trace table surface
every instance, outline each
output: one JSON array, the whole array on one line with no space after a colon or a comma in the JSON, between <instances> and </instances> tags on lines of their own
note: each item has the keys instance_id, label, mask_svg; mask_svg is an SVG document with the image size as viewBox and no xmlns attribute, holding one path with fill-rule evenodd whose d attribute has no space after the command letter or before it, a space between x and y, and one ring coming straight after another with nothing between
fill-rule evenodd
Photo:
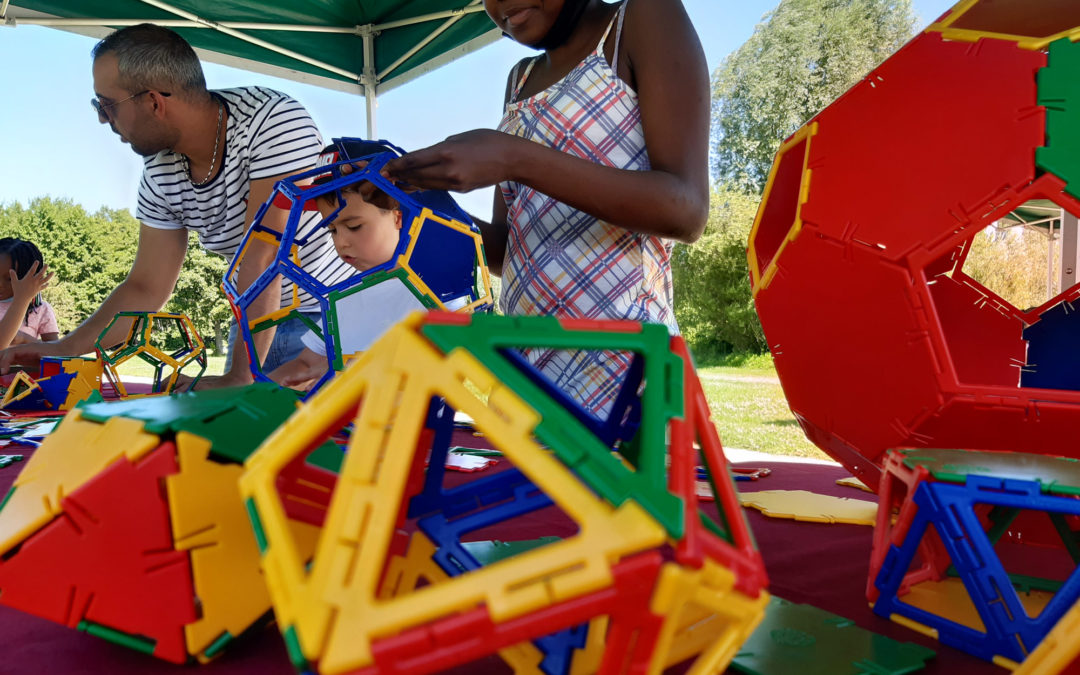
<instances>
[{"instance_id":1,"label":"table surface","mask_svg":"<svg viewBox=\"0 0 1080 675\"><path fill-rule=\"evenodd\" d=\"M797 603L807 603L853 620L861 627L898 640L923 644L939 653L921 673L957 675L1006 672L995 666L948 647L871 613L864 594L869 564L872 528L867 526L813 523L765 517L751 508L746 512L767 567L772 594ZM3 655L0 659L0 674L54 674L107 673L118 675L180 672L176 666L10 608L0 606L0 633L3 637ZM219 659L197 669L209 675L293 675L278 629L272 625L236 641ZM799 462L777 462L753 465L772 468L771 475L757 481L742 481L737 484L740 491L797 489L874 501L873 495L834 483L849 474L839 466ZM496 657L453 670L461 673L510 672ZM537 537L543 535L542 519L533 522L538 531L522 533L516 525L512 533L488 535L505 540ZM0 469L0 495L5 494L24 462ZM32 454L32 450L10 445L0 449L3 454Z\"/></svg>"}]
</instances>

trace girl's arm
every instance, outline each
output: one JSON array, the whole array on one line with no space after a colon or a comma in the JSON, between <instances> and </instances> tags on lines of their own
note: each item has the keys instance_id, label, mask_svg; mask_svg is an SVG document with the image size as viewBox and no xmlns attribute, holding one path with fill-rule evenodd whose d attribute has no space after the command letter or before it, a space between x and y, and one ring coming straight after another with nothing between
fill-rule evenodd
<instances>
[{"instance_id":1,"label":"girl's arm","mask_svg":"<svg viewBox=\"0 0 1080 675\"><path fill-rule=\"evenodd\" d=\"M619 59L629 67L630 80L636 84L651 171L632 171L605 167L536 143L491 130L476 130L453 136L439 144L391 161L385 166L389 177L421 187L465 191L507 180L519 182L606 221L640 233L693 242L703 231L708 211L708 145L710 90L703 49L680 0L628 0Z\"/></svg>"},{"instance_id":2,"label":"girl's arm","mask_svg":"<svg viewBox=\"0 0 1080 675\"><path fill-rule=\"evenodd\" d=\"M39 267L39 263L35 261L25 275L20 279L14 269L9 270L10 279L13 292L13 297L6 313L0 321L0 348L5 348L12 343L24 321L26 313L34 297L47 286L53 275L46 266Z\"/></svg>"}]
</instances>

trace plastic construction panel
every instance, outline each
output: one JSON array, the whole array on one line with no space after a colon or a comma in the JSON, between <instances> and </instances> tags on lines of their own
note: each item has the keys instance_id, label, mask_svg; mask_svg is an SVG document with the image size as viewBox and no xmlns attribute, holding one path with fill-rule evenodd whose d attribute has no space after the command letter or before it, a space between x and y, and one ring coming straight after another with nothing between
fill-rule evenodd
<instances>
[{"instance_id":1,"label":"plastic construction panel","mask_svg":"<svg viewBox=\"0 0 1080 675\"><path fill-rule=\"evenodd\" d=\"M297 408L297 398L294 394L273 384L257 383L251 386L182 393L168 397L150 398L84 404L79 408L83 419L104 422L117 418L128 418L139 421L149 433L164 435L186 431L211 441L214 455L241 464L276 427Z\"/></svg>"},{"instance_id":2,"label":"plastic construction panel","mask_svg":"<svg viewBox=\"0 0 1080 675\"><path fill-rule=\"evenodd\" d=\"M756 295L755 302L788 403L810 438L869 486L876 487L880 471L876 465L889 448L910 444L910 421L941 405L938 377L940 360L927 329L926 308L920 305L907 270L881 259L872 248L823 238L816 230L804 227L803 233L788 246L769 287Z\"/></svg>"},{"instance_id":3,"label":"plastic construction panel","mask_svg":"<svg viewBox=\"0 0 1080 675\"><path fill-rule=\"evenodd\" d=\"M818 127L813 123L803 127L782 144L776 155L749 238L748 255L753 293L767 285L775 272L775 261L789 241L797 237L801 229L801 209L807 198L811 174L806 169L809 145Z\"/></svg>"},{"instance_id":4,"label":"plastic construction panel","mask_svg":"<svg viewBox=\"0 0 1080 675\"><path fill-rule=\"evenodd\" d=\"M123 457L135 462L160 444L158 437L144 431L142 422L117 417L102 424L81 420L79 411L72 411L46 438L30 459L13 484L13 490L0 512L0 554L9 551L63 511L62 501L81 487L91 481L107 467Z\"/></svg>"},{"instance_id":5,"label":"plastic construction panel","mask_svg":"<svg viewBox=\"0 0 1080 675\"><path fill-rule=\"evenodd\" d=\"M871 672L877 675L900 675L920 671L935 654L933 650L908 642L899 642L859 627L852 621L806 604L795 604L773 596L765 613L765 619L731 663L734 671L751 675L777 675L796 672L806 675L855 675Z\"/></svg>"},{"instance_id":6,"label":"plastic construction panel","mask_svg":"<svg viewBox=\"0 0 1080 675\"><path fill-rule=\"evenodd\" d=\"M658 554L648 553L630 558L614 566L612 585L581 597L563 601L533 613L503 622L494 622L483 607L474 609L376 641L373 646L375 664L356 673L367 675L415 675L438 672L454 665L468 662L500 649L566 626L583 623L593 617L608 616L607 646L599 672L614 673L642 672L640 664L647 662L652 652L660 619L648 612L634 609L645 605L654 584L660 561ZM572 667L569 672L582 672Z\"/></svg>"},{"instance_id":7,"label":"plastic construction panel","mask_svg":"<svg viewBox=\"0 0 1080 675\"><path fill-rule=\"evenodd\" d=\"M557 386L531 364L522 353L514 349L501 349L499 354L523 374L550 399L568 411L606 446L614 447L621 441L631 441L640 427L642 402L638 395L644 371L644 358L642 354L634 354L626 368L623 382L605 421L588 411L567 393ZM624 446L619 448L623 457L633 464L637 464L637 447Z\"/></svg>"},{"instance_id":8,"label":"plastic construction panel","mask_svg":"<svg viewBox=\"0 0 1080 675\"><path fill-rule=\"evenodd\" d=\"M882 256L895 261L952 233L958 225L982 220L985 212L1004 194L1028 184L1034 177L1033 150L1044 143L1044 111L1036 106L1035 72L1047 62L1042 52L1022 50L1012 43L986 39L973 44L944 41L938 33L920 34L817 116L818 132L811 143L808 167L813 173L808 199L802 210L803 221L815 224L829 238L854 241L879 250Z\"/></svg>"},{"instance_id":9,"label":"plastic construction panel","mask_svg":"<svg viewBox=\"0 0 1080 675\"><path fill-rule=\"evenodd\" d=\"M480 234L475 228L437 215L429 209L423 209L412 222L408 247L399 262L413 272L427 289L443 303L456 298L467 297L472 298L478 267L487 267L482 254ZM489 288L490 284L485 274L484 287Z\"/></svg>"},{"instance_id":10,"label":"plastic construction panel","mask_svg":"<svg viewBox=\"0 0 1080 675\"><path fill-rule=\"evenodd\" d=\"M932 447L971 447L983 449L1045 454L1080 458L1080 450L1074 441L1080 413L1080 406L1075 402L1062 402L1063 394L1074 394L1059 390L1023 389L1019 387L1012 396L1004 392L1000 395L975 393L948 397L942 406L914 424L917 442L896 444Z\"/></svg>"},{"instance_id":11,"label":"plastic construction panel","mask_svg":"<svg viewBox=\"0 0 1080 675\"><path fill-rule=\"evenodd\" d=\"M410 513L442 507L419 518L418 526L437 547L431 556L444 573L453 577L485 567L474 554L475 546L462 544L462 535L496 523L501 523L552 505L551 499L541 492L516 469L501 472L458 487L444 493L441 489L442 478L445 473L445 461L453 429L453 415L434 416L429 413L428 424L437 428L430 456L424 491L410 500ZM587 625L582 625L539 638L534 642L543 655L538 667L548 675L557 675L568 671L575 650L584 647L587 635ZM546 543L556 543L557 538Z\"/></svg>"},{"instance_id":12,"label":"plastic construction panel","mask_svg":"<svg viewBox=\"0 0 1080 675\"><path fill-rule=\"evenodd\" d=\"M1038 102L1047 108L1047 145L1036 150L1036 162L1038 166L1058 176L1067 183L1066 190L1074 196L1080 197L1080 160L1077 156L1080 151L1080 133L1077 128L1080 120L1080 86L1077 82L1080 71L1080 45L1066 38L1050 43L1048 65L1038 73ZM1074 39L1080 38L1080 28L1076 28Z\"/></svg>"},{"instance_id":13,"label":"plastic construction panel","mask_svg":"<svg viewBox=\"0 0 1080 675\"><path fill-rule=\"evenodd\" d=\"M1036 323L1024 329L1023 337L1028 343L1027 364L1021 375L1021 382L1023 387L1080 391L1080 356L1072 347L1076 335L1080 334L1080 307L1078 303L1065 301L1042 313Z\"/></svg>"},{"instance_id":14,"label":"plastic construction panel","mask_svg":"<svg viewBox=\"0 0 1080 675\"><path fill-rule=\"evenodd\" d=\"M240 486L245 497L252 498L265 534L264 569L282 631L295 634L302 660L318 660L321 673L342 672L371 663L370 641L483 603L495 623L522 616L561 600L597 590L611 582L609 560L661 544L665 532L632 501L615 510L595 496L532 439L539 416L463 349L444 357L416 333L421 317L414 316L397 326L286 423L250 461ZM412 595L389 602L376 602L375 596L383 565L371 562L385 560L399 513L385 504L400 502L412 466L417 437L433 395L443 395L451 407L469 414L480 431L579 524L579 535L443 584L425 587ZM363 402L324 530L335 534L322 537L309 573L284 529L285 514L276 490L276 474L295 456L318 442L333 424L340 424L361 398ZM485 403L463 385L468 380L490 395ZM339 570L352 569L346 586Z\"/></svg>"},{"instance_id":15,"label":"plastic construction panel","mask_svg":"<svg viewBox=\"0 0 1080 675\"><path fill-rule=\"evenodd\" d=\"M1080 669L1080 642L1075 638L1080 632L1080 603L1076 603L1055 625L1038 646L1014 672L1014 675L1070 675Z\"/></svg>"},{"instance_id":16,"label":"plastic construction panel","mask_svg":"<svg viewBox=\"0 0 1080 675\"><path fill-rule=\"evenodd\" d=\"M62 514L23 543L20 549L0 566L0 601L9 606L27 611L74 628L85 621L133 636L143 636L153 642L153 655L175 663L184 663L188 657L182 627L196 619L191 571L187 553L173 550L168 508L159 481L177 471L174 445L167 442L135 464L122 457L62 500Z\"/></svg>"},{"instance_id":17,"label":"plastic construction panel","mask_svg":"<svg viewBox=\"0 0 1080 675\"><path fill-rule=\"evenodd\" d=\"M379 598L386 599L413 592L419 587L421 581L427 584L443 583L450 578L432 559L436 549L435 545L420 532L414 532L409 538L406 550L400 555L393 555L388 564L387 572L380 587ZM530 643L525 642L498 650L499 656L519 675L546 675L540 668L544 655ZM490 555L496 556L519 553L547 542L542 540L527 542L515 542L507 544L500 542L473 542L465 546L480 558Z\"/></svg>"},{"instance_id":18,"label":"plastic construction panel","mask_svg":"<svg viewBox=\"0 0 1080 675\"><path fill-rule=\"evenodd\" d=\"M473 315L469 324L429 323L423 326L422 333L445 352L460 348L468 351L489 369L507 387L542 414L536 429L536 436L554 450L559 459L614 506L632 497L665 527L673 538L682 537L684 526L681 501L653 479L665 472L667 420L682 413L682 361L669 351L667 329L661 325L642 324L639 333L598 332L605 323L576 324L551 317L497 317L489 315ZM644 379L646 383L642 402L638 465L635 471L627 467L571 413L551 400L529 377L503 355L503 350L529 347L564 349L598 349L632 351L645 356Z\"/></svg>"},{"instance_id":19,"label":"plastic construction panel","mask_svg":"<svg viewBox=\"0 0 1080 675\"><path fill-rule=\"evenodd\" d=\"M965 485L922 481L912 498L919 510L902 545L891 547L875 583L881 594L873 608L875 613L888 618L897 615L937 631L942 642L989 661L1003 657L1019 664L1080 597L1080 568L1073 571L1038 616L1029 617L975 511L975 504L986 504L1012 509L1031 509L1075 515L1080 514L1080 503L1076 499L1042 494L1038 482L970 476ZM896 593L923 535L931 524L938 533L952 563L964 584L985 628L984 633L959 624L904 602Z\"/></svg>"},{"instance_id":20,"label":"plastic construction panel","mask_svg":"<svg viewBox=\"0 0 1080 675\"><path fill-rule=\"evenodd\" d=\"M1003 40L1014 41L1024 49L1044 49L1049 43L1062 38L1080 36L1080 8L1070 0L1040 0L1038 4L1023 0L962 0L926 30L941 32L946 39L971 42L988 37Z\"/></svg>"},{"instance_id":21,"label":"plastic construction panel","mask_svg":"<svg viewBox=\"0 0 1080 675\"><path fill-rule=\"evenodd\" d=\"M270 598L260 571L260 557L247 515L236 486L242 472L242 466L210 461L210 442L182 431L177 436L179 473L165 478L171 517L172 532L177 550L189 551L196 594L200 600L201 612L200 618L184 627L187 650L203 662L209 661L207 652L216 647L223 636L239 636L271 609ZM293 534L310 556L319 530L309 525L293 523Z\"/></svg>"},{"instance_id":22,"label":"plastic construction panel","mask_svg":"<svg viewBox=\"0 0 1080 675\"><path fill-rule=\"evenodd\" d=\"M764 590L755 597L746 597L735 588L736 579L732 571L707 559L701 569L686 569L672 563L664 563L649 609L655 615L664 617L648 672L656 673L693 655L698 655L686 673L690 675L708 675L722 672L762 619L770 596Z\"/></svg>"},{"instance_id":23,"label":"plastic construction panel","mask_svg":"<svg viewBox=\"0 0 1080 675\"><path fill-rule=\"evenodd\" d=\"M884 472L878 490L878 509L873 538L871 558L866 593L868 601L872 604L878 599L879 592L875 582L892 546L902 546L919 509L912 498L919 484L931 478L929 471L923 466L906 464L902 453L893 449L887 454L883 463ZM928 530L918 546L918 555L923 564L916 570L907 572L897 590L897 595L903 595L907 593L911 585L927 580L939 581L943 579L950 564L948 556L939 538L932 530Z\"/></svg>"},{"instance_id":24,"label":"plastic construction panel","mask_svg":"<svg viewBox=\"0 0 1080 675\"><path fill-rule=\"evenodd\" d=\"M963 483L969 475L977 475L1005 479L1038 482L1043 492L1061 495L1080 495L1080 460L1026 453L1010 452L992 452L934 448L930 449L912 449L896 451L897 459L910 469L925 468L936 480Z\"/></svg>"},{"instance_id":25,"label":"plastic construction panel","mask_svg":"<svg viewBox=\"0 0 1080 675\"><path fill-rule=\"evenodd\" d=\"M995 310L978 288L946 276L940 276L928 287L933 303L933 314L940 326L948 352L949 373L961 384L971 386L1019 387L1021 378L1021 369L1026 361L1027 346L1023 338L1023 322L1016 316Z\"/></svg>"},{"instance_id":26,"label":"plastic construction panel","mask_svg":"<svg viewBox=\"0 0 1080 675\"><path fill-rule=\"evenodd\" d=\"M676 559L682 564L697 568L703 566L706 556L730 568L736 576L735 589L754 599L767 584L764 564L738 500L716 428L693 363L683 339L677 336L671 338L671 351L683 358L685 410L683 420L671 419L669 489L683 500L686 510L686 532L676 545ZM714 499L712 504L704 505L698 502L695 486L696 468L699 461L706 468ZM716 508L720 523L716 526L704 510ZM700 448L700 458L694 446L695 440Z\"/></svg>"}]
</instances>

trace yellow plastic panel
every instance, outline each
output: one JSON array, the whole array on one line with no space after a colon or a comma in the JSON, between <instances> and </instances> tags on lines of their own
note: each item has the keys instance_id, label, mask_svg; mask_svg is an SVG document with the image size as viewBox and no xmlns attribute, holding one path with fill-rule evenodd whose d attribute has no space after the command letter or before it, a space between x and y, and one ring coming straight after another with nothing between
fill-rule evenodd
<instances>
[{"instance_id":1,"label":"yellow plastic panel","mask_svg":"<svg viewBox=\"0 0 1080 675\"><path fill-rule=\"evenodd\" d=\"M209 661L203 654L225 631L235 637L245 630L270 609L270 598L259 567L259 552L237 485L242 472L242 466L217 463L207 460L211 445L207 439L182 431L177 436L179 473L168 477L166 483L175 549L190 552L195 592L201 603L202 618L184 627L187 650L202 662ZM318 528L302 523L293 522L294 535L302 551L310 555L318 535Z\"/></svg>"},{"instance_id":2,"label":"yellow plastic panel","mask_svg":"<svg viewBox=\"0 0 1080 675\"><path fill-rule=\"evenodd\" d=\"M141 421L119 417L111 418L104 424L83 421L77 408L68 414L33 454L12 486L14 490L0 514L0 553L6 552L61 512L61 501L118 459L125 457L133 463L161 443L157 436L145 432Z\"/></svg>"},{"instance_id":3,"label":"yellow plastic panel","mask_svg":"<svg viewBox=\"0 0 1080 675\"><path fill-rule=\"evenodd\" d=\"M814 122L797 130L777 151L749 237L747 253L753 296L769 285L778 268L778 262L787 244L797 238L802 228L801 208L808 201L812 172L808 167L811 142L818 129L818 123ZM793 193L785 192L790 186L781 172L791 171L796 166L799 170L798 188ZM760 244L762 235L775 243L775 251L762 250Z\"/></svg>"},{"instance_id":4,"label":"yellow plastic panel","mask_svg":"<svg viewBox=\"0 0 1080 675\"><path fill-rule=\"evenodd\" d=\"M1014 675L1054 675L1058 673L1073 673L1080 669L1080 664L1076 663L1080 653L1080 603L1077 603L1056 623L1054 627L1015 671Z\"/></svg>"},{"instance_id":5,"label":"yellow plastic panel","mask_svg":"<svg viewBox=\"0 0 1080 675\"><path fill-rule=\"evenodd\" d=\"M93 392L100 391L103 371L103 362L97 359L89 359L73 358L62 361L63 372L75 375L68 387L68 395L60 410L71 410L79 402L88 399Z\"/></svg>"},{"instance_id":6,"label":"yellow plastic panel","mask_svg":"<svg viewBox=\"0 0 1080 675\"><path fill-rule=\"evenodd\" d=\"M830 496L802 490L777 490L742 493L738 495L740 503L744 506L759 509L765 516L825 523L842 523L874 526L878 505L871 501Z\"/></svg>"},{"instance_id":7,"label":"yellow plastic panel","mask_svg":"<svg viewBox=\"0 0 1080 675\"><path fill-rule=\"evenodd\" d=\"M665 668L698 655L688 671L688 675L705 675L723 672L738 650L762 620L770 595L764 591L752 599L734 589L735 573L707 558L699 571L683 568L673 563L664 563L650 607L652 612L665 618L648 671L652 675L662 673Z\"/></svg>"}]
</instances>

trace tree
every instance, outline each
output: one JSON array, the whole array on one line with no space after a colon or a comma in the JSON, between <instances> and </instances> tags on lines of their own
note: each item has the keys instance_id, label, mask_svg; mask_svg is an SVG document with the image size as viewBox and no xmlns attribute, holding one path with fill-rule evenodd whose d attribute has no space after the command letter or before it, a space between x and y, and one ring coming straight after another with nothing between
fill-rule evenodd
<instances>
[{"instance_id":1,"label":"tree","mask_svg":"<svg viewBox=\"0 0 1080 675\"><path fill-rule=\"evenodd\" d=\"M196 236L191 234L187 255L173 294L164 309L170 312L187 314L206 343L213 335L215 352L224 353L227 327L232 315L228 302L220 287L228 264L223 257L208 252L198 244Z\"/></svg>"},{"instance_id":2,"label":"tree","mask_svg":"<svg viewBox=\"0 0 1080 675\"><path fill-rule=\"evenodd\" d=\"M711 192L710 215L704 235L693 245L676 244L672 261L676 316L683 334L698 353L758 352L765 351L766 345L750 293L746 246L759 198L729 186L719 185Z\"/></svg>"},{"instance_id":3,"label":"tree","mask_svg":"<svg viewBox=\"0 0 1080 675\"><path fill-rule=\"evenodd\" d=\"M910 39L915 29L910 0L782 0L774 11L766 15L747 42L726 58L713 76L712 170L716 184L711 197L711 214L704 236L693 246L676 245L673 254L676 317L691 346L700 351L762 351L767 347L753 307L745 250L756 210L776 151L782 141Z\"/></svg>"},{"instance_id":4,"label":"tree","mask_svg":"<svg viewBox=\"0 0 1080 675\"><path fill-rule=\"evenodd\" d=\"M26 208L18 204L0 205L0 233L34 242L41 250L45 262L56 275L44 295L56 311L61 333L70 331L93 312L127 275L133 262L139 235L139 223L128 211L103 208L91 215L80 206L68 201L45 197L32 200ZM187 313L202 335L220 334L231 313L220 287L226 264L223 258L206 253L196 242L192 241L173 297L166 306L166 310Z\"/></svg>"},{"instance_id":5,"label":"tree","mask_svg":"<svg viewBox=\"0 0 1080 675\"><path fill-rule=\"evenodd\" d=\"M779 143L905 43L914 34L914 17L910 0L782 0L775 10L765 16L747 42L726 58L713 76L713 170L716 179L730 186L759 195L763 189Z\"/></svg>"}]
</instances>

